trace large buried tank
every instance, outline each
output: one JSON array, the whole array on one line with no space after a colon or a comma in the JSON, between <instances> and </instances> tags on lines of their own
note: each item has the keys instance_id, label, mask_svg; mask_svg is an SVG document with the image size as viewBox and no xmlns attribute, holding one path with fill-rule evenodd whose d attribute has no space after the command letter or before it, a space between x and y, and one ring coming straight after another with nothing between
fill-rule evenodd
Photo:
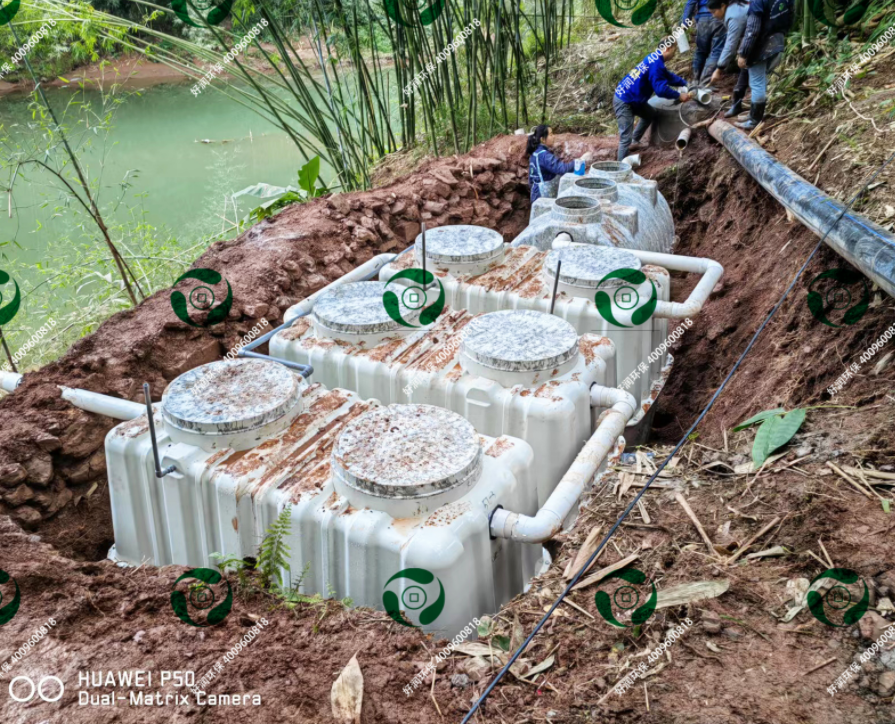
<instances>
[{"instance_id":1,"label":"large buried tank","mask_svg":"<svg viewBox=\"0 0 895 724\"><path fill-rule=\"evenodd\" d=\"M536 217L533 212L530 224L512 241L511 246L533 246L541 250L549 250L555 238L561 234L565 234L574 242L609 247L635 248L634 233L637 228L637 222L632 209L624 210L620 216L622 223L616 222L610 225L604 221L604 209L599 200L585 196L565 196L557 199L546 199L539 208L543 211Z\"/></svg>"},{"instance_id":2,"label":"large buried tank","mask_svg":"<svg viewBox=\"0 0 895 724\"><path fill-rule=\"evenodd\" d=\"M669 205L658 189L656 181L646 179L634 173L630 165L624 162L602 161L592 164L585 178L596 178L614 182L617 186L617 197L613 202L637 209L638 231L638 243L636 248L668 254L672 249L674 240L674 222ZM561 176L559 190L560 199L570 193L577 195L583 191L583 195L588 196L585 185L578 183L583 177L571 173Z\"/></svg>"},{"instance_id":3,"label":"large buried tank","mask_svg":"<svg viewBox=\"0 0 895 724\"><path fill-rule=\"evenodd\" d=\"M615 345L608 339L590 333L580 337L571 324L557 316L533 310L508 310L475 316L466 311L446 308L432 325L424 328L403 326L389 317L382 301L387 286L379 281L348 283L321 296L311 314L271 338L270 346L272 356L314 366L314 379L328 387L350 389L364 398L374 398L384 403L412 402L432 404L460 413L485 435L513 435L527 441L536 452L533 465L539 506L544 503L592 433L598 408L592 411L593 386L616 385Z\"/></svg>"},{"instance_id":4,"label":"large buried tank","mask_svg":"<svg viewBox=\"0 0 895 724\"><path fill-rule=\"evenodd\" d=\"M631 424L637 423L650 408L664 385L672 360L671 355L657 354L651 362L649 357L664 341L669 331L668 320L684 320L698 314L722 273L721 266L710 260L634 250L624 250L587 245L544 251L526 246L504 248L501 258L493 257L485 273L464 273L458 263L450 258L447 248L441 248L437 261L429 255L427 243L428 266L444 290L446 304L454 309L464 309L474 314L510 309L521 309L550 312L558 260L562 260L554 314L568 321L579 334L595 333L613 340L616 348L616 380L620 383L632 374L637 378L627 388L640 403L640 413ZM603 290L614 301L621 286L619 278L603 281L605 275L623 270L641 272L645 280L629 285L635 305L626 309L613 305L615 323L602 314L595 302L597 292ZM703 276L684 303L670 302L670 281L668 269L697 273ZM415 261L406 255L396 262L385 266L380 273L380 279L386 282L399 272L413 265ZM647 320L637 323L632 320L633 312L647 304L654 297L656 306ZM629 444L636 438L627 434ZM422 247L417 239L417 252Z\"/></svg>"},{"instance_id":5,"label":"large buried tank","mask_svg":"<svg viewBox=\"0 0 895 724\"><path fill-rule=\"evenodd\" d=\"M530 445L514 437L487 438L456 413L427 404L381 406L347 391L308 384L275 362L242 359L207 364L172 381L154 412L162 467L174 466L174 471L157 478L146 415L119 425L107 435L106 448L115 536L112 558L132 564L211 566L213 553L241 558L255 556L265 531L288 504L292 523L286 540L293 585L301 578L300 592L352 598L354 604L388 611L392 617L450 637L483 613L492 612L522 590L541 562L541 546L490 536L488 519L498 507L521 512L537 511L536 482L532 476Z\"/></svg>"}]
</instances>

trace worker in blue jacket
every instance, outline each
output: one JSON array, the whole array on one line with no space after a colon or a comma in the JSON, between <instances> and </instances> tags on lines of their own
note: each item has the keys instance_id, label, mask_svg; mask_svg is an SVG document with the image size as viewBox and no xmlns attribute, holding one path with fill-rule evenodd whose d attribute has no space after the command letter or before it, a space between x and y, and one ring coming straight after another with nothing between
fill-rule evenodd
<instances>
[{"instance_id":1,"label":"worker in blue jacket","mask_svg":"<svg viewBox=\"0 0 895 724\"><path fill-rule=\"evenodd\" d=\"M708 7L708 0L686 0L682 19L684 23L695 16L696 28L695 46L692 63L694 82L698 84L705 74L706 81L716 67L726 38L726 30L724 22L713 16Z\"/></svg>"},{"instance_id":2,"label":"worker in blue jacket","mask_svg":"<svg viewBox=\"0 0 895 724\"><path fill-rule=\"evenodd\" d=\"M565 162L558 159L549 148L552 142L551 129L545 125L538 125L528 137L525 155L529 157L529 177L530 197L532 203L542 197L556 197L558 182L551 183L564 174L574 172L575 161ZM593 155L587 151L580 159L585 165Z\"/></svg>"},{"instance_id":3,"label":"worker in blue jacket","mask_svg":"<svg viewBox=\"0 0 895 724\"><path fill-rule=\"evenodd\" d=\"M656 116L656 111L648 102L653 94L663 98L685 102L690 100L692 96L687 92L679 92L670 86L686 86L688 81L668 70L665 63L673 58L677 49L676 43L672 43L661 52L654 52L644 58L638 66L622 80L616 88L613 107L618 122L620 138L618 153L618 160L623 161L633 143L638 144ZM641 118L635 130L634 125L634 116Z\"/></svg>"},{"instance_id":4,"label":"worker in blue jacket","mask_svg":"<svg viewBox=\"0 0 895 724\"><path fill-rule=\"evenodd\" d=\"M792 26L794 18L794 0L750 0L746 20L746 29L739 47L737 62L741 72L734 91L734 100L744 97L747 84L751 90L750 116L746 122L734 124L743 130L752 131L763 119L767 101L767 76L782 62L786 34Z\"/></svg>"}]
</instances>

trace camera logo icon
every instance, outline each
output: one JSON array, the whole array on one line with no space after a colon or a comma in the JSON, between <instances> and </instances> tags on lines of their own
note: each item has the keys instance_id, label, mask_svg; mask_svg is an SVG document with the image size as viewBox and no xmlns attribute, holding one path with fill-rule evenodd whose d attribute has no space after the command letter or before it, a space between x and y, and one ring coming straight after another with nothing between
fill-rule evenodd
<instances>
[{"instance_id":1,"label":"camera logo icon","mask_svg":"<svg viewBox=\"0 0 895 724\"><path fill-rule=\"evenodd\" d=\"M197 568L186 572L176 580L171 595L171 605L178 618L189 625L197 627L207 627L219 624L230 614L233 601L232 589L228 581L218 572L212 569ZM220 594L225 586L226 594L223 601L215 607L218 597L215 586ZM195 581L186 585L186 592L177 588L180 583L187 580ZM208 613L197 617L198 621L191 616L191 611Z\"/></svg>"},{"instance_id":2,"label":"camera logo icon","mask_svg":"<svg viewBox=\"0 0 895 724\"><path fill-rule=\"evenodd\" d=\"M443 12L445 5L445 0L417 0L415 11L418 14L420 25L424 26L432 24ZM410 9L411 4L405 0L384 0L384 8L388 17L400 25L405 27L409 27L413 24L405 20L402 16L402 7L409 11L409 15L413 13Z\"/></svg>"},{"instance_id":3,"label":"camera logo icon","mask_svg":"<svg viewBox=\"0 0 895 724\"><path fill-rule=\"evenodd\" d=\"M814 317L828 326L839 327L851 325L859 321L868 309L871 297L869 285L862 273L852 270L837 268L820 273L810 282L807 301L809 309Z\"/></svg>"},{"instance_id":4,"label":"camera logo icon","mask_svg":"<svg viewBox=\"0 0 895 724\"><path fill-rule=\"evenodd\" d=\"M7 24L16 16L20 8L20 0L12 0L4 6L0 7L0 26ZM1 1L0 5L2 5Z\"/></svg>"},{"instance_id":5,"label":"camera logo icon","mask_svg":"<svg viewBox=\"0 0 895 724\"><path fill-rule=\"evenodd\" d=\"M637 326L644 323L654 314L658 301L658 294L654 282L638 269L622 268L609 273L601 279L598 287L614 279L622 280L622 284L615 283L609 287L612 291L612 295L602 290L596 291L594 300L597 310L601 317L615 326L622 327ZM645 300L639 290L649 280L650 294ZM623 315L630 315L631 324L624 324L617 320Z\"/></svg>"},{"instance_id":6,"label":"camera logo icon","mask_svg":"<svg viewBox=\"0 0 895 724\"><path fill-rule=\"evenodd\" d=\"M383 304L388 315L392 320L406 327L416 328L428 326L435 322L445 308L445 292L442 284L430 271L417 268L410 268L397 273L389 281L383 294ZM412 324L402 317L402 309L413 313L421 309L418 319L421 324ZM434 292L434 287L430 288L433 282L437 283L438 295L435 301L427 306L430 294ZM391 290L388 286L400 279L409 279L413 285L396 284Z\"/></svg>"},{"instance_id":7,"label":"camera logo icon","mask_svg":"<svg viewBox=\"0 0 895 724\"><path fill-rule=\"evenodd\" d=\"M390 618L403 626L412 627L426 626L437 620L444 608L446 599L443 583L428 570L419 568L407 568L400 571L391 577L384 586L383 605ZM406 579L418 585L405 585L399 599L398 593L388 588L391 583L402 579ZM418 624L411 623L404 617L403 612L413 612ZM434 581L438 583L437 596L433 585ZM434 596L435 600L430 605L426 606Z\"/></svg>"},{"instance_id":8,"label":"camera logo icon","mask_svg":"<svg viewBox=\"0 0 895 724\"><path fill-rule=\"evenodd\" d=\"M177 16L185 23L195 27L216 26L228 17L232 9L235 0L172 0L171 7Z\"/></svg>"},{"instance_id":9,"label":"camera logo icon","mask_svg":"<svg viewBox=\"0 0 895 724\"><path fill-rule=\"evenodd\" d=\"M869 591L866 583L854 570L842 568L832 568L824 571L811 581L806 599L809 610L816 619L828 625L836 627L846 627L857 623L866 613L869 607ZM835 582L824 594L818 589L825 584L830 580Z\"/></svg>"},{"instance_id":10,"label":"camera logo icon","mask_svg":"<svg viewBox=\"0 0 895 724\"><path fill-rule=\"evenodd\" d=\"M603 584L613 579L621 579L624 583L616 587L611 594L602 590L598 591L595 595L595 605L602 618L612 625L620 628L624 628L645 623L655 611L657 603L657 591L653 582L647 580L646 576L640 570L631 568L612 573L604 579ZM645 602L638 587L641 587L648 582L650 589L649 595ZM620 619L626 618L630 611L630 624L624 623ZM615 611L619 611L619 616L615 616Z\"/></svg>"},{"instance_id":11,"label":"camera logo icon","mask_svg":"<svg viewBox=\"0 0 895 724\"><path fill-rule=\"evenodd\" d=\"M228 281L224 280L219 273L211 269L198 268L189 270L176 280L174 286L186 279L195 279L202 283L191 290L189 294L189 299L180 291L172 291L171 298L171 305L177 317L185 323L195 327L207 327L218 323L226 319L233 305L232 289ZM212 285L218 285L223 280L227 285L227 295L223 302L215 308L214 304L216 298ZM188 311L190 307L200 312L208 312L203 322L196 322L192 320Z\"/></svg>"}]
</instances>

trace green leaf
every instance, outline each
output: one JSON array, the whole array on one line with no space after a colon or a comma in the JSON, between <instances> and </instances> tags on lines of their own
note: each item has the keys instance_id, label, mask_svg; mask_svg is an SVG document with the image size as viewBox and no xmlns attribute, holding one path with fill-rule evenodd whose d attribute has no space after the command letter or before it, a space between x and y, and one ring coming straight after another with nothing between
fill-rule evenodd
<instances>
[{"instance_id":1,"label":"green leaf","mask_svg":"<svg viewBox=\"0 0 895 724\"><path fill-rule=\"evenodd\" d=\"M774 431L782 418L779 416L773 416L764 420L758 429L753 445L752 451L753 465L757 468L764 464L771 451L770 446L770 441Z\"/></svg>"},{"instance_id":2,"label":"green leaf","mask_svg":"<svg viewBox=\"0 0 895 724\"><path fill-rule=\"evenodd\" d=\"M300 188L306 192L309 196L313 195L314 187L319 176L320 164L320 156L315 156L300 168L298 174L298 183Z\"/></svg>"},{"instance_id":3,"label":"green leaf","mask_svg":"<svg viewBox=\"0 0 895 724\"><path fill-rule=\"evenodd\" d=\"M777 408L772 410L766 410L759 413L733 428L733 433L744 429L758 422L760 422L774 415L785 413L785 408Z\"/></svg>"},{"instance_id":4,"label":"green leaf","mask_svg":"<svg viewBox=\"0 0 895 724\"><path fill-rule=\"evenodd\" d=\"M510 639L508 636L494 635L491 640L498 647L505 652L508 652L510 647Z\"/></svg>"},{"instance_id":5,"label":"green leaf","mask_svg":"<svg viewBox=\"0 0 895 724\"><path fill-rule=\"evenodd\" d=\"M784 415L770 417L764 421L757 432L752 451L754 465L759 468L773 452L788 443L798 431L804 422L807 412L807 408L797 408Z\"/></svg>"},{"instance_id":6,"label":"green leaf","mask_svg":"<svg viewBox=\"0 0 895 724\"><path fill-rule=\"evenodd\" d=\"M881 501L882 507L885 513L889 514L891 512L890 509L890 500L886 499L882 499Z\"/></svg>"},{"instance_id":7,"label":"green leaf","mask_svg":"<svg viewBox=\"0 0 895 724\"><path fill-rule=\"evenodd\" d=\"M768 454L772 453L789 442L801 427L805 420L807 412L807 408L798 408L779 418L779 423L772 432Z\"/></svg>"}]
</instances>

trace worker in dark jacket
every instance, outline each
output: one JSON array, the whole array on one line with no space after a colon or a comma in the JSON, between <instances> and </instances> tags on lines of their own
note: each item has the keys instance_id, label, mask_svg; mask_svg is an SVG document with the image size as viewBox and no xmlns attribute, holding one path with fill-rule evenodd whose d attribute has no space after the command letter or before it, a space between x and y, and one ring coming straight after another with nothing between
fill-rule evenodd
<instances>
[{"instance_id":1,"label":"worker in dark jacket","mask_svg":"<svg viewBox=\"0 0 895 724\"><path fill-rule=\"evenodd\" d=\"M613 102L613 108L618 122L620 138L618 153L618 161L624 160L633 143L638 145L657 113L648 102L653 94L663 98L685 102L691 99L689 92L679 92L670 86L686 86L688 81L668 70L664 64L673 58L678 46L673 43L660 52L654 52L649 55L617 85ZM641 118L635 130L634 116Z\"/></svg>"},{"instance_id":2,"label":"worker in dark jacket","mask_svg":"<svg viewBox=\"0 0 895 724\"><path fill-rule=\"evenodd\" d=\"M725 41L726 32L724 23L713 16L708 7L708 0L687 0L685 6L682 19L683 23L695 16L696 28L696 37L692 63L694 83L699 83L703 76L708 77L714 71Z\"/></svg>"},{"instance_id":3,"label":"worker in dark jacket","mask_svg":"<svg viewBox=\"0 0 895 724\"><path fill-rule=\"evenodd\" d=\"M751 131L763 120L767 99L767 76L781 62L785 46L785 36L793 24L794 16L793 0L750 0L746 23L746 28L738 53L738 65L741 71L734 93L734 104L744 99L747 82L751 90L751 103L749 120L735 124L738 128Z\"/></svg>"},{"instance_id":4,"label":"worker in dark jacket","mask_svg":"<svg viewBox=\"0 0 895 724\"><path fill-rule=\"evenodd\" d=\"M550 128L545 125L538 125L527 139L526 154L529 158L529 177L530 197L532 203L543 196L548 197L556 197L555 187L551 192L542 193L543 188L551 186L553 181L564 174L574 171L575 161L565 162L558 159L550 150L551 140ZM581 156L580 160L586 164L593 157L589 151Z\"/></svg>"}]
</instances>

